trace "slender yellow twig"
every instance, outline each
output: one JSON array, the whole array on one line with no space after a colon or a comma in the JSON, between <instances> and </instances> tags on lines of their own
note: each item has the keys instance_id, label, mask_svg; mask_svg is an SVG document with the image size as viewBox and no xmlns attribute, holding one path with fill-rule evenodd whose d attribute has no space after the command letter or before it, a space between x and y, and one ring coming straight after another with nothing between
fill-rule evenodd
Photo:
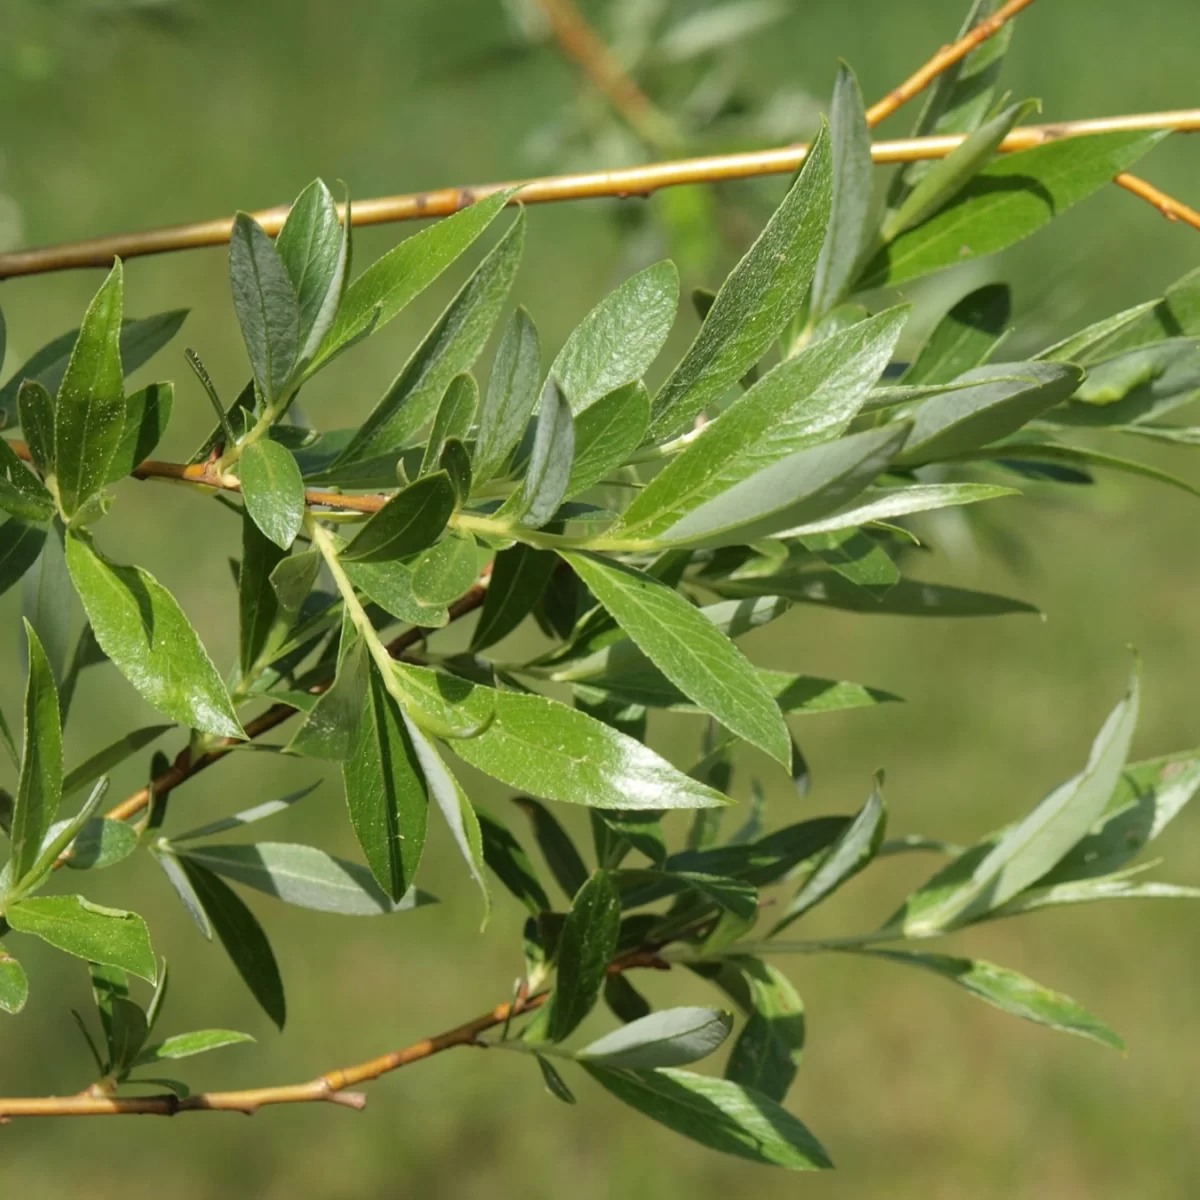
<instances>
[{"instance_id":1,"label":"slender yellow twig","mask_svg":"<svg viewBox=\"0 0 1200 1200\"><path fill-rule=\"evenodd\" d=\"M1125 171L1116 177L1114 182L1155 207L1170 221L1181 221L1200 231L1200 213L1141 178Z\"/></svg>"}]
</instances>

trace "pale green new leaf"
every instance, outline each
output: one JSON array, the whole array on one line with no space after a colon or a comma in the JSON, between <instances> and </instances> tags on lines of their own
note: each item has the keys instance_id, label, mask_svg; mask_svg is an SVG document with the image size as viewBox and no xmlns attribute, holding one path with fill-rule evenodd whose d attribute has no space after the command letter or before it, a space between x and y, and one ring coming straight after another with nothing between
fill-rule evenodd
<instances>
[{"instance_id":1,"label":"pale green new leaf","mask_svg":"<svg viewBox=\"0 0 1200 1200\"><path fill-rule=\"evenodd\" d=\"M173 1036L159 1043L147 1046L140 1052L132 1065L136 1067L150 1065L160 1062L188 1058L232 1045L256 1041L248 1034L228 1030L208 1029Z\"/></svg>"},{"instance_id":2,"label":"pale green new leaf","mask_svg":"<svg viewBox=\"0 0 1200 1200\"><path fill-rule=\"evenodd\" d=\"M4 951L0 951L0 1010L10 1014L18 1014L23 1008L28 998L28 982L27 977L19 962Z\"/></svg>"},{"instance_id":3,"label":"pale green new leaf","mask_svg":"<svg viewBox=\"0 0 1200 1200\"><path fill-rule=\"evenodd\" d=\"M80 896L60 895L25 899L6 908L6 919L15 931L37 936L56 948L89 961L117 967L153 983L156 977L156 963L145 922L136 914L92 904Z\"/></svg>"}]
</instances>

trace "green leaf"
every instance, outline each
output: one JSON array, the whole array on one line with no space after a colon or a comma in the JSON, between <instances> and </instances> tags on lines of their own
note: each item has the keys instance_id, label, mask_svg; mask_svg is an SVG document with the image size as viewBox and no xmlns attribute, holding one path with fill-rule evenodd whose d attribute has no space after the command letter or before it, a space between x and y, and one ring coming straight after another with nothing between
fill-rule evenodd
<instances>
[{"instance_id":1,"label":"green leaf","mask_svg":"<svg viewBox=\"0 0 1200 1200\"><path fill-rule=\"evenodd\" d=\"M911 435L899 460L903 465L915 465L948 458L977 449L1014 433L1027 423L1068 398L1079 385L1084 373L1072 364L1031 363L982 368L966 374L971 377L1003 370L1009 378L983 383L929 398L916 411Z\"/></svg>"},{"instance_id":2,"label":"green leaf","mask_svg":"<svg viewBox=\"0 0 1200 1200\"><path fill-rule=\"evenodd\" d=\"M1140 687L1136 669L1126 696L1111 713L1094 742L1083 771L1055 789L1025 819L1000 836L966 853L972 856L987 848L979 861L966 860L974 868L952 888L940 887L936 904L920 904L920 912L906 916L904 930L912 936L930 935L952 926L965 923L1001 905L1050 872L1087 833L1105 811L1124 767L1138 715ZM906 903L910 909L920 901L921 893L940 882L936 877Z\"/></svg>"},{"instance_id":3,"label":"green leaf","mask_svg":"<svg viewBox=\"0 0 1200 1200\"><path fill-rule=\"evenodd\" d=\"M157 724L136 729L116 740L67 773L62 786L62 795L64 800L91 784L101 776L106 774L130 756L156 740L175 726L168 724Z\"/></svg>"},{"instance_id":4,"label":"green leaf","mask_svg":"<svg viewBox=\"0 0 1200 1200\"><path fill-rule=\"evenodd\" d=\"M575 450L566 497L578 495L604 480L613 470L624 464L643 441L650 417L650 397L643 384L637 382L609 393L597 401L581 414L575 422Z\"/></svg>"},{"instance_id":5,"label":"green leaf","mask_svg":"<svg viewBox=\"0 0 1200 1200\"><path fill-rule=\"evenodd\" d=\"M873 595L883 595L900 581L900 572L887 552L877 541L858 530L843 530L838 532L799 535L800 543L844 578Z\"/></svg>"},{"instance_id":6,"label":"green leaf","mask_svg":"<svg viewBox=\"0 0 1200 1200\"><path fill-rule=\"evenodd\" d=\"M537 400L541 365L539 340L536 327L524 308L518 307L506 328L498 348L481 410L473 457L473 477L477 487L489 481L502 471L523 435Z\"/></svg>"},{"instance_id":7,"label":"green leaf","mask_svg":"<svg viewBox=\"0 0 1200 1200\"><path fill-rule=\"evenodd\" d=\"M748 990L749 1018L735 1042L726 1065L725 1078L744 1086L752 1087L778 1102L782 1102L793 1081L802 1056L806 1037L806 1019L802 1001L789 980L773 966L758 959L739 956L726 961L739 971Z\"/></svg>"},{"instance_id":8,"label":"green leaf","mask_svg":"<svg viewBox=\"0 0 1200 1200\"><path fill-rule=\"evenodd\" d=\"M303 788L277 799L265 802L226 818L174 835L171 839L171 852L175 853L180 843L191 840L196 840L244 827L285 811L309 795L320 785L317 781Z\"/></svg>"},{"instance_id":9,"label":"green leaf","mask_svg":"<svg viewBox=\"0 0 1200 1200\"><path fill-rule=\"evenodd\" d=\"M161 1042L145 1047L133 1063L134 1067L151 1065L159 1062L187 1058L232 1045L256 1041L248 1034L228 1030L208 1029L173 1036Z\"/></svg>"},{"instance_id":10,"label":"green leaf","mask_svg":"<svg viewBox=\"0 0 1200 1200\"><path fill-rule=\"evenodd\" d=\"M1154 310L1159 302L1149 301L1088 325L1082 330L1050 346L1035 356L1039 360L1064 362L1069 361L1086 363L1097 350L1103 350L1104 344Z\"/></svg>"},{"instance_id":11,"label":"green leaf","mask_svg":"<svg viewBox=\"0 0 1200 1200\"><path fill-rule=\"evenodd\" d=\"M562 556L641 650L672 682L737 735L763 749L786 766L790 761L790 739L781 713L750 664L732 642L678 592L650 576L618 562L583 553L567 553Z\"/></svg>"},{"instance_id":12,"label":"green leaf","mask_svg":"<svg viewBox=\"0 0 1200 1200\"><path fill-rule=\"evenodd\" d=\"M471 640L471 650L476 653L500 641L519 626L532 611L543 592L555 567L558 558L553 552L538 550L519 543L497 554L482 610Z\"/></svg>"},{"instance_id":13,"label":"green leaf","mask_svg":"<svg viewBox=\"0 0 1200 1200\"><path fill-rule=\"evenodd\" d=\"M677 521L659 537L658 544L715 548L731 545L747 545L772 535L787 536L786 531L819 518L846 505L886 470L905 445L911 428L907 423L898 423L803 449L718 494Z\"/></svg>"},{"instance_id":14,"label":"green leaf","mask_svg":"<svg viewBox=\"0 0 1200 1200\"><path fill-rule=\"evenodd\" d=\"M886 835L887 813L881 790L882 781L877 779L876 786L864 807L823 856L772 930L773 936L823 901L867 866L874 859Z\"/></svg>"},{"instance_id":15,"label":"green leaf","mask_svg":"<svg viewBox=\"0 0 1200 1200\"><path fill-rule=\"evenodd\" d=\"M177 856L158 845L151 849L152 858L160 867L193 922L205 938L211 942L213 934L212 926L203 904Z\"/></svg>"},{"instance_id":16,"label":"green leaf","mask_svg":"<svg viewBox=\"0 0 1200 1200\"><path fill-rule=\"evenodd\" d=\"M602 1067L641 1069L679 1066L699 1060L714 1052L726 1040L732 1025L730 1013L698 1007L679 1007L660 1011L628 1024L593 1042L577 1052L577 1059Z\"/></svg>"},{"instance_id":17,"label":"green leaf","mask_svg":"<svg viewBox=\"0 0 1200 1200\"><path fill-rule=\"evenodd\" d=\"M478 387L472 375L464 373L456 376L451 380L436 412L419 470L419 475L425 475L436 469L448 441L454 439L461 441L465 439L473 423L479 400Z\"/></svg>"},{"instance_id":18,"label":"green leaf","mask_svg":"<svg viewBox=\"0 0 1200 1200\"><path fill-rule=\"evenodd\" d=\"M413 572L409 566L399 561L380 562L343 562L343 568L355 587L374 603L397 619L425 628L440 628L448 624L449 616L447 607L439 605L429 606L418 602L413 591Z\"/></svg>"},{"instance_id":19,"label":"green leaf","mask_svg":"<svg viewBox=\"0 0 1200 1200\"><path fill-rule=\"evenodd\" d=\"M258 223L245 212L235 216L230 246L230 274L234 304L256 381L269 405L280 401L290 382L299 352L301 315L295 287L274 244Z\"/></svg>"},{"instance_id":20,"label":"green leaf","mask_svg":"<svg viewBox=\"0 0 1200 1200\"><path fill-rule=\"evenodd\" d=\"M404 445L431 417L454 376L470 370L487 341L503 307L519 266L524 236L523 210L439 319L337 460L341 464L366 460ZM353 309L356 292L378 266L378 262L347 291L342 314ZM341 315L329 339L335 341L342 323Z\"/></svg>"},{"instance_id":21,"label":"green leaf","mask_svg":"<svg viewBox=\"0 0 1200 1200\"><path fill-rule=\"evenodd\" d=\"M10 1014L17 1014L23 1009L28 997L28 982L27 977L19 962L4 951L0 951L0 1009Z\"/></svg>"},{"instance_id":22,"label":"green leaf","mask_svg":"<svg viewBox=\"0 0 1200 1200\"><path fill-rule=\"evenodd\" d=\"M838 66L830 112L830 138L832 149L832 200L829 223L813 279L809 318L815 322L841 302L854 279L862 252L871 204L874 172L870 132L867 125L863 97L853 71L843 62Z\"/></svg>"},{"instance_id":23,"label":"green leaf","mask_svg":"<svg viewBox=\"0 0 1200 1200\"><path fill-rule=\"evenodd\" d=\"M937 324L903 378L906 385L933 385L951 382L964 373L985 363L1008 326L1011 314L1011 293L1007 284L993 283L972 291L956 303Z\"/></svg>"},{"instance_id":24,"label":"green leaf","mask_svg":"<svg viewBox=\"0 0 1200 1200\"><path fill-rule=\"evenodd\" d=\"M65 561L65 550L61 523L56 523L49 532L40 555L22 581L22 614L36 633L49 662L56 685L66 692L65 680L71 658L74 611L73 593ZM67 700L60 693L60 707L65 719Z\"/></svg>"},{"instance_id":25,"label":"green leaf","mask_svg":"<svg viewBox=\"0 0 1200 1200\"><path fill-rule=\"evenodd\" d=\"M572 472L575 448L575 428L570 405L564 392L551 376L543 392L529 463L521 494L519 510L522 524L534 528L544 525L552 518L566 494Z\"/></svg>"},{"instance_id":26,"label":"green leaf","mask_svg":"<svg viewBox=\"0 0 1200 1200\"><path fill-rule=\"evenodd\" d=\"M69 854L64 860L68 868L80 870L101 869L115 864L130 856L139 846L139 834L133 827L125 822L96 817L87 821L72 842Z\"/></svg>"},{"instance_id":27,"label":"green leaf","mask_svg":"<svg viewBox=\"0 0 1200 1200\"><path fill-rule=\"evenodd\" d=\"M792 530L794 536L801 537L858 528L873 522L889 521L899 516L980 502L986 500L1019 494L1015 489L984 484L964 483L918 484L913 486L868 489L847 508Z\"/></svg>"},{"instance_id":28,"label":"green leaf","mask_svg":"<svg viewBox=\"0 0 1200 1200\"><path fill-rule=\"evenodd\" d=\"M281 1030L286 1020L286 1003L279 969L269 942L259 922L237 895L220 879L205 867L186 858L178 860L186 879L212 928L217 934L237 971L259 1004Z\"/></svg>"},{"instance_id":29,"label":"green leaf","mask_svg":"<svg viewBox=\"0 0 1200 1200\"><path fill-rule=\"evenodd\" d=\"M58 391L54 420L55 434L55 471L60 501L65 515L71 516L105 485L111 463L123 436L125 420L124 382L120 346L123 286L121 265L119 259L89 306Z\"/></svg>"},{"instance_id":30,"label":"green leaf","mask_svg":"<svg viewBox=\"0 0 1200 1200\"><path fill-rule=\"evenodd\" d=\"M391 320L475 242L498 215L515 190L506 189L476 202L466 209L412 236L376 261L347 288L335 321L313 364L313 369L355 341L378 329Z\"/></svg>"},{"instance_id":31,"label":"green leaf","mask_svg":"<svg viewBox=\"0 0 1200 1200\"><path fill-rule=\"evenodd\" d=\"M305 489L299 468L290 450L271 438L263 437L244 447L239 460L239 471L246 508L254 522L271 541L285 550L290 547L302 524L305 510Z\"/></svg>"},{"instance_id":32,"label":"green leaf","mask_svg":"<svg viewBox=\"0 0 1200 1200\"><path fill-rule=\"evenodd\" d=\"M615 1097L671 1129L714 1150L760 1163L796 1170L831 1168L831 1160L806 1126L764 1094L730 1081L715 1079L676 1069L645 1070L613 1069L583 1063L589 1074Z\"/></svg>"},{"instance_id":33,"label":"green leaf","mask_svg":"<svg viewBox=\"0 0 1200 1200\"><path fill-rule=\"evenodd\" d=\"M345 762L354 752L358 728L366 701L369 682L367 649L363 641L356 637L340 655L333 683L319 698L288 745L289 752L326 760Z\"/></svg>"},{"instance_id":34,"label":"green leaf","mask_svg":"<svg viewBox=\"0 0 1200 1200\"><path fill-rule=\"evenodd\" d=\"M630 1023L646 1016L651 1012L650 1005L630 982L624 974L607 976L603 989L605 1002L613 1013L623 1022Z\"/></svg>"},{"instance_id":35,"label":"green leaf","mask_svg":"<svg viewBox=\"0 0 1200 1200\"><path fill-rule=\"evenodd\" d=\"M345 287L350 255L350 219L343 227L331 194L322 180L317 179L303 190L292 206L275 245L296 294L299 313L298 341L299 345L298 359L302 364L312 359L332 325Z\"/></svg>"},{"instance_id":36,"label":"green leaf","mask_svg":"<svg viewBox=\"0 0 1200 1200\"><path fill-rule=\"evenodd\" d=\"M589 871L570 837L555 817L541 804L527 797L517 797L513 800L530 821L534 836L552 875L568 899L572 900L588 880Z\"/></svg>"},{"instance_id":37,"label":"green leaf","mask_svg":"<svg viewBox=\"0 0 1200 1200\"><path fill-rule=\"evenodd\" d=\"M475 539L471 534L450 533L420 555L412 567L412 588L414 598L419 604L434 607L448 604L462 596L475 583L478 573L479 552Z\"/></svg>"},{"instance_id":38,"label":"green leaf","mask_svg":"<svg viewBox=\"0 0 1200 1200\"><path fill-rule=\"evenodd\" d=\"M260 842L251 844L210 845L178 851L178 857L189 863L198 864L211 872L275 897L285 903L317 911L358 916L369 916L410 910L432 901L428 895L411 890L395 904L381 891L368 870L356 864L330 855L314 847L290 843Z\"/></svg>"},{"instance_id":39,"label":"green leaf","mask_svg":"<svg viewBox=\"0 0 1200 1200\"><path fill-rule=\"evenodd\" d=\"M675 319L679 297L678 271L671 261L657 263L630 278L601 301L570 335L551 367L550 375L558 382L576 417L616 389L640 380L663 348Z\"/></svg>"},{"instance_id":40,"label":"green leaf","mask_svg":"<svg viewBox=\"0 0 1200 1200\"><path fill-rule=\"evenodd\" d=\"M750 920L758 913L758 891L751 883L718 875L674 868L669 861L664 870L650 869L623 869L619 875L624 886L654 884L655 897L697 891L707 900L744 921ZM633 907L648 902L635 891L632 896L624 895L624 907Z\"/></svg>"},{"instance_id":41,"label":"green leaf","mask_svg":"<svg viewBox=\"0 0 1200 1200\"><path fill-rule=\"evenodd\" d=\"M118 1080L123 1079L148 1036L148 1018L139 1005L129 999L128 977L123 970L92 963L90 969L94 998L103 1028L108 1058L104 1072Z\"/></svg>"},{"instance_id":42,"label":"green leaf","mask_svg":"<svg viewBox=\"0 0 1200 1200\"><path fill-rule=\"evenodd\" d=\"M52 496L43 484L25 465L12 449L8 442L0 438L0 509L19 518L34 521L47 521L54 514L56 506Z\"/></svg>"},{"instance_id":43,"label":"green leaf","mask_svg":"<svg viewBox=\"0 0 1200 1200\"><path fill-rule=\"evenodd\" d=\"M156 977L156 963L145 922L135 914L92 904L80 896L59 896L24 899L6 909L6 919L15 931L37 936L51 945L65 952L90 961L117 967L153 983Z\"/></svg>"},{"instance_id":44,"label":"green leaf","mask_svg":"<svg viewBox=\"0 0 1200 1200\"><path fill-rule=\"evenodd\" d=\"M1002 157L982 169L950 205L918 227L903 234L880 251L866 269L858 285L865 289L899 284L955 264L998 252L1022 240L1129 168L1164 137L1163 133L1115 132L1053 141Z\"/></svg>"},{"instance_id":45,"label":"green leaf","mask_svg":"<svg viewBox=\"0 0 1200 1200\"><path fill-rule=\"evenodd\" d=\"M650 436L657 441L676 432L716 400L752 366L757 363L802 304L816 267L830 212L832 186L830 140L824 129L815 141L796 180L757 241L726 279L694 343L656 396Z\"/></svg>"},{"instance_id":46,"label":"green leaf","mask_svg":"<svg viewBox=\"0 0 1200 1200\"><path fill-rule=\"evenodd\" d=\"M6 591L21 579L33 566L42 552L47 536L47 528L41 524L33 524L11 517L0 525L0 594Z\"/></svg>"},{"instance_id":47,"label":"green leaf","mask_svg":"<svg viewBox=\"0 0 1200 1200\"><path fill-rule=\"evenodd\" d=\"M409 556L430 545L439 537L457 503L457 493L447 474L442 470L418 479L392 496L383 507L370 518L340 555L348 562L384 562Z\"/></svg>"},{"instance_id":48,"label":"green leaf","mask_svg":"<svg viewBox=\"0 0 1200 1200\"><path fill-rule=\"evenodd\" d=\"M549 1002L545 1028L550 1041L559 1042L568 1037L590 1012L599 998L609 964L615 955L620 925L620 900L610 875L598 870L580 889L565 920L558 944L557 965L557 984Z\"/></svg>"},{"instance_id":49,"label":"green leaf","mask_svg":"<svg viewBox=\"0 0 1200 1200\"><path fill-rule=\"evenodd\" d=\"M1200 495L1200 488L1153 466L1082 446L1069 446L1048 441L1036 441L1019 438L993 448L988 457L1011 463L1024 461L1060 463L1081 467L1096 466L1150 479L1178 489L1194 496Z\"/></svg>"},{"instance_id":50,"label":"green leaf","mask_svg":"<svg viewBox=\"0 0 1200 1200\"><path fill-rule=\"evenodd\" d=\"M477 817L481 828L482 850L486 864L496 875L508 890L536 917L542 912L550 910L552 906L531 862L518 841L502 823L485 811L476 809Z\"/></svg>"},{"instance_id":51,"label":"green leaf","mask_svg":"<svg viewBox=\"0 0 1200 1200\"><path fill-rule=\"evenodd\" d=\"M542 1074L545 1085L550 1094L564 1103L572 1104L576 1103L575 1097L553 1064L542 1055L535 1053L535 1057Z\"/></svg>"},{"instance_id":52,"label":"green leaf","mask_svg":"<svg viewBox=\"0 0 1200 1200\"><path fill-rule=\"evenodd\" d=\"M242 554L238 576L239 636L239 663L243 680L252 678L254 668L263 654L278 617L280 605L271 579L273 571L287 558L286 551L264 533L256 519L251 517L248 503L242 514Z\"/></svg>"},{"instance_id":53,"label":"green leaf","mask_svg":"<svg viewBox=\"0 0 1200 1200\"><path fill-rule=\"evenodd\" d=\"M661 864L667 856L667 845L660 814L653 811L630 812L599 810L593 808L592 812L612 834L625 841L655 864Z\"/></svg>"},{"instance_id":54,"label":"green leaf","mask_svg":"<svg viewBox=\"0 0 1200 1200\"><path fill-rule=\"evenodd\" d=\"M880 232L881 241L890 242L899 234L918 225L941 209L959 194L992 157L1013 128L1038 108L1038 101L1024 101L1003 110L973 132L943 159L931 165L900 205L888 213Z\"/></svg>"},{"instance_id":55,"label":"green leaf","mask_svg":"<svg viewBox=\"0 0 1200 1200\"><path fill-rule=\"evenodd\" d=\"M173 405L174 385L170 382L152 384L125 398L122 433L109 466L105 482L111 484L132 474L154 451L167 429Z\"/></svg>"},{"instance_id":56,"label":"green leaf","mask_svg":"<svg viewBox=\"0 0 1200 1200\"><path fill-rule=\"evenodd\" d=\"M426 784L403 717L377 669L372 664L351 752L343 765L343 775L352 824L371 871L384 892L398 903L411 886L424 846L428 808Z\"/></svg>"},{"instance_id":57,"label":"green leaf","mask_svg":"<svg viewBox=\"0 0 1200 1200\"><path fill-rule=\"evenodd\" d=\"M67 565L101 649L149 703L173 719L217 736L245 738L219 674L175 598L142 568L112 564L80 536L70 536L67 543Z\"/></svg>"},{"instance_id":58,"label":"green leaf","mask_svg":"<svg viewBox=\"0 0 1200 1200\"><path fill-rule=\"evenodd\" d=\"M1125 1049L1122 1039L1096 1017L1070 998L1055 992L1014 971L988 962L935 954L919 954L903 951L865 950L858 953L928 970L957 984L986 1002L1008 1013L1060 1031L1079 1035L1121 1051Z\"/></svg>"},{"instance_id":59,"label":"green leaf","mask_svg":"<svg viewBox=\"0 0 1200 1200\"><path fill-rule=\"evenodd\" d=\"M1029 888L998 908L989 912L984 919L991 920L1020 915L1048 907L1122 899L1200 899L1200 888L1175 885L1153 881L1139 884L1126 878L1124 872L1116 875Z\"/></svg>"},{"instance_id":60,"label":"green leaf","mask_svg":"<svg viewBox=\"0 0 1200 1200\"><path fill-rule=\"evenodd\" d=\"M62 738L58 695L51 667L36 633L26 620L25 627L29 656L29 668L25 697L25 726L21 767L10 832L12 882L19 885L39 861L43 839L55 818L61 801L63 780Z\"/></svg>"},{"instance_id":61,"label":"green leaf","mask_svg":"<svg viewBox=\"0 0 1200 1200\"><path fill-rule=\"evenodd\" d=\"M35 381L27 381L21 385L18 400L21 421L33 464L44 477L53 474L55 467L55 401L43 385Z\"/></svg>"}]
</instances>

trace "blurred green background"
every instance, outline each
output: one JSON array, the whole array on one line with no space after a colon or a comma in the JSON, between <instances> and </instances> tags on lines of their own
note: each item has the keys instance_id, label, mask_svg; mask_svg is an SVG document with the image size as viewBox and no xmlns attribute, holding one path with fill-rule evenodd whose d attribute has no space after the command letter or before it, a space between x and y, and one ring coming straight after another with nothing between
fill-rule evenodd
<instances>
[{"instance_id":1,"label":"blurred green background","mask_svg":"<svg viewBox=\"0 0 1200 1200\"><path fill-rule=\"evenodd\" d=\"M365 1114L315 1106L234 1117L16 1124L0 1132L0 1191L5 1197L322 1196L718 1198L737 1188L763 1196L881 1197L1193 1197L1200 1172L1200 1038L1193 1001L1200 981L1194 909L1147 904L1052 913L973 932L959 944L1076 996L1127 1036L1128 1058L1009 1019L935 980L868 962L805 958L789 966L809 1009L810 1048L789 1102L828 1146L841 1170L803 1179L721 1158L633 1115L580 1079L577 1110L547 1097L529 1062L462 1050L373 1084ZM207 0L119 20L106 5L8 1L0 14L0 239L28 245L281 203L318 173L365 196L533 173L527 137L577 97L577 78L549 49L503 67L494 52L510 39L497 1ZM1198 502L1144 483L1108 479L1081 494L1003 501L982 554L952 525L932 527L935 578L1022 595L1047 615L978 622L851 618L802 607L742 644L759 661L886 687L908 703L794 724L816 782L803 802L761 762L776 822L859 807L875 767L886 766L894 830L969 839L1021 813L1082 763L1091 736L1121 692L1132 642L1145 655L1146 707L1134 751L1141 758L1199 743L1194 680L1200 672ZM174 974L166 1033L216 1023L253 1032L261 1042L200 1060L185 1076L196 1087L292 1081L408 1043L503 1000L520 969L519 912L501 895L490 932L478 934L479 899L439 833L423 881L447 902L415 914L357 923L251 900L272 933L289 990L290 1020L281 1037L256 1010L221 952L204 944L149 861L89 879L91 896L143 911ZM1194 105L1200 9L1188 0L1145 0L1137 6L1046 0L1021 20L1004 78L1017 96L1040 95L1049 120ZM1043 340L1154 295L1200 261L1200 238L1112 188L1009 255L945 278L932 290L946 302L989 278L1011 278L1024 335ZM748 79L764 96L783 83L825 96L839 54L857 67L868 100L882 94L956 31L962 0L792 0L788 19L747 45ZM235 657L234 592L225 560L237 551L237 522L211 503L161 485L125 483L100 539L106 549L148 565L178 594L219 664ZM177 379L176 417L162 455L186 456L211 421L200 389L182 370L181 345L194 345L230 395L246 374L220 250L131 263L126 284L130 314L190 305L185 335L148 370ZM616 201L532 210L517 297L537 319L548 355L626 266ZM0 1094L71 1093L88 1082L88 1061L67 1009L88 1006L84 971L22 946L35 994L26 1013L0 1027ZM341 426L366 412L463 276L459 270L325 376L304 407L318 426ZM176 830L270 797L313 778L315 766L242 753L190 783L174 802ZM76 322L99 276L79 273L8 282L0 290L13 362ZM112 669L100 669L84 682L67 742L72 762L151 715ZM883 917L929 862L882 862L812 919L814 931L854 932ZM332 774L316 795L263 834L353 850L338 781ZM1180 137L1148 158L1145 173L1185 198L1200 199L1197 146ZM1200 813L1184 814L1169 838L1166 878L1200 881ZM18 713L20 677L14 638L0 647L0 705ZM699 728L682 718L655 731L676 762L693 757ZM653 998L709 999L689 980L655 976L637 981ZM365 230L355 248L361 266L410 230ZM143 782L145 756L113 779L116 796ZM505 796L470 776L471 792L499 808ZM672 346L681 351L696 325L684 312ZM1160 461L1197 480L1195 462L1165 455ZM20 599L10 591L0 613L12 630ZM913 117L905 113L880 132L902 137ZM1025 554L1002 552L1019 531Z\"/></svg>"}]
</instances>

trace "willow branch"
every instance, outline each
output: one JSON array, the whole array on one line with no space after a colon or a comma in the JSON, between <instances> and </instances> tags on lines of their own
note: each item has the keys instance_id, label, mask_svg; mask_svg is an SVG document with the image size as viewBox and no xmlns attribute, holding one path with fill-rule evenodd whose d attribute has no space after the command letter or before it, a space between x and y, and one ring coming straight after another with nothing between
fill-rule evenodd
<instances>
[{"instance_id":1,"label":"willow branch","mask_svg":"<svg viewBox=\"0 0 1200 1200\"><path fill-rule=\"evenodd\" d=\"M885 97L867 110L867 125L873 128L921 92L940 75L960 61L1000 31L1007 23L1032 4L1034 0L1009 0L999 10L976 25L963 37L951 45L945 46L917 71Z\"/></svg>"},{"instance_id":2,"label":"willow branch","mask_svg":"<svg viewBox=\"0 0 1200 1200\"><path fill-rule=\"evenodd\" d=\"M644 197L664 188L693 184L714 183L793 173L803 162L809 146L798 144L766 150L667 161L613 170L435 190L358 201L353 205L352 222L356 227L448 216L497 191L518 187L511 204L541 204L597 198ZM0 279L69 269L110 266L116 255L123 259L228 244L233 220L223 218L81 241L0 255ZM1025 126L1014 129L999 147L1000 152L1016 152L1062 138L1117 131L1162 130L1185 132L1200 130L1199 108ZM943 158L962 143L965 135L942 135L875 142L871 150L875 163L884 165ZM251 214L269 234L279 233L289 210L286 205Z\"/></svg>"},{"instance_id":3,"label":"willow branch","mask_svg":"<svg viewBox=\"0 0 1200 1200\"><path fill-rule=\"evenodd\" d=\"M353 1066L331 1070L306 1083L232 1091L197 1093L183 1098L168 1094L140 1097L116 1097L83 1093L74 1096L0 1099L0 1124L16 1117L154 1115L171 1116L187 1112L236 1112L249 1115L268 1105L329 1102L360 1110L366 1105L366 1095L348 1090L455 1047L487 1045L479 1040L484 1033L543 1006L551 993L542 992L497 1006L473 1020L435 1036ZM613 976L634 968L670 969L653 949L644 948L616 958L607 969Z\"/></svg>"},{"instance_id":4,"label":"willow branch","mask_svg":"<svg viewBox=\"0 0 1200 1200\"><path fill-rule=\"evenodd\" d=\"M1136 175L1126 172L1117 176L1114 181L1119 185L1158 209L1162 215L1171 221L1181 221L1200 231L1200 213Z\"/></svg>"}]
</instances>

